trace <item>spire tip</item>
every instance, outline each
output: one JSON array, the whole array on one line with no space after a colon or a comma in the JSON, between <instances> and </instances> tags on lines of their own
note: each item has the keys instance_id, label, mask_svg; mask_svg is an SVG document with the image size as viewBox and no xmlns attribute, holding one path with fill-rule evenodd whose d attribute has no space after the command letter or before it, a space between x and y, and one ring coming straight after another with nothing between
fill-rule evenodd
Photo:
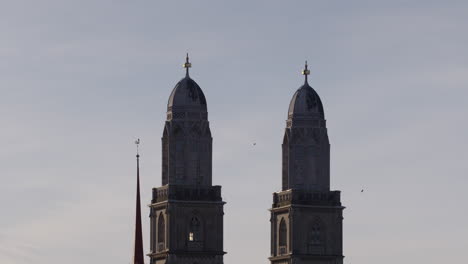
<instances>
[{"instance_id":1,"label":"spire tip","mask_svg":"<svg viewBox=\"0 0 468 264\"><path fill-rule=\"evenodd\" d=\"M308 68L308 63L306 59L305 64L305 66L303 71L302 72L302 73L305 77L305 83L307 83L308 79L308 75L310 75L310 70Z\"/></svg>"},{"instance_id":2,"label":"spire tip","mask_svg":"<svg viewBox=\"0 0 468 264\"><path fill-rule=\"evenodd\" d=\"M186 68L186 76L189 76L189 67L190 69L192 65L191 64L189 61L189 55L187 51L186 56L186 61L183 65L184 68Z\"/></svg>"},{"instance_id":3,"label":"spire tip","mask_svg":"<svg viewBox=\"0 0 468 264\"><path fill-rule=\"evenodd\" d=\"M135 141L137 152L136 158L137 157L138 159L139 155L139 149L140 139L139 138Z\"/></svg>"}]
</instances>

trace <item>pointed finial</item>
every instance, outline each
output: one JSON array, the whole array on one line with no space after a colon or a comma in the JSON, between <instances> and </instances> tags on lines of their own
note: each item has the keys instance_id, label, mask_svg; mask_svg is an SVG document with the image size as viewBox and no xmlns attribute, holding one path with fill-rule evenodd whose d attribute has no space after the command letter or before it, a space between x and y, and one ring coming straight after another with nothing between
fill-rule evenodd
<instances>
[{"instance_id":1,"label":"pointed finial","mask_svg":"<svg viewBox=\"0 0 468 264\"><path fill-rule=\"evenodd\" d=\"M184 68L186 68L186 76L189 76L189 68L192 66L190 62L189 61L189 56L187 52L186 57L186 61L183 65Z\"/></svg>"},{"instance_id":2,"label":"pointed finial","mask_svg":"<svg viewBox=\"0 0 468 264\"><path fill-rule=\"evenodd\" d=\"M135 141L137 152L137 153L136 157L139 158L139 149L140 139L139 138Z\"/></svg>"},{"instance_id":3,"label":"pointed finial","mask_svg":"<svg viewBox=\"0 0 468 264\"><path fill-rule=\"evenodd\" d=\"M305 63L305 67L303 71L302 72L302 73L305 77L305 83L307 83L308 79L308 75L310 74L310 70L308 68L308 64L306 60Z\"/></svg>"}]
</instances>

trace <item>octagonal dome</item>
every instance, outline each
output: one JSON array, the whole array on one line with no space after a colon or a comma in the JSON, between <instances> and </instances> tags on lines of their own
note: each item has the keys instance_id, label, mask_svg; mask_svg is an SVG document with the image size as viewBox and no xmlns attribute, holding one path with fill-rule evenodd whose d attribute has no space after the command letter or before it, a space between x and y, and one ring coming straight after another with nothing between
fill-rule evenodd
<instances>
[{"instance_id":1,"label":"octagonal dome","mask_svg":"<svg viewBox=\"0 0 468 264\"><path fill-rule=\"evenodd\" d=\"M170 96L168 101L167 110L170 111L177 109L186 110L191 110L207 111L207 105L204 93L196 82L187 75L187 76L179 81L175 86Z\"/></svg>"},{"instance_id":2,"label":"octagonal dome","mask_svg":"<svg viewBox=\"0 0 468 264\"><path fill-rule=\"evenodd\" d=\"M316 91L305 81L305 84L298 89L293 96L289 106L288 118L302 117L307 118L314 118L319 117L323 119L324 117L324 112L322 103L320 98Z\"/></svg>"}]
</instances>

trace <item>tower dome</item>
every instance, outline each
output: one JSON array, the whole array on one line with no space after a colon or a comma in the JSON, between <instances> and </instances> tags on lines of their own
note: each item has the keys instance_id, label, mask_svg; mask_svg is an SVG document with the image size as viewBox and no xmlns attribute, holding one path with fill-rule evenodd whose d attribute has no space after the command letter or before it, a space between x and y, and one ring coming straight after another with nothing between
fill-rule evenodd
<instances>
[{"instance_id":1,"label":"tower dome","mask_svg":"<svg viewBox=\"0 0 468 264\"><path fill-rule=\"evenodd\" d=\"M189 69L191 66L187 53L186 61L183 65L186 69L186 76L177 83L171 93L168 100L167 109L167 114L168 120L175 118L176 119L207 119L207 105L206 101L205 96L199 85L189 76Z\"/></svg>"},{"instance_id":2,"label":"tower dome","mask_svg":"<svg viewBox=\"0 0 468 264\"><path fill-rule=\"evenodd\" d=\"M168 111L173 110L177 108L184 109L191 109L195 110L198 109L203 111L207 111L207 106L205 97L203 92L197 83L192 79L188 75L179 81L175 86L169 98L167 108L168 106Z\"/></svg>"},{"instance_id":3,"label":"tower dome","mask_svg":"<svg viewBox=\"0 0 468 264\"><path fill-rule=\"evenodd\" d=\"M324 119L324 112L322 103L320 98L316 91L308 84L307 77L310 72L307 68L307 62L303 73L305 76L305 82L295 93L292 98L289 106L288 117L289 118L303 117L304 118L316 118L318 117Z\"/></svg>"},{"instance_id":4,"label":"tower dome","mask_svg":"<svg viewBox=\"0 0 468 264\"><path fill-rule=\"evenodd\" d=\"M313 88L305 81L305 84L298 89L293 96L289 106L288 117L290 118L299 117L312 118L317 117L324 118L324 113L323 106L321 100L319 96Z\"/></svg>"}]
</instances>

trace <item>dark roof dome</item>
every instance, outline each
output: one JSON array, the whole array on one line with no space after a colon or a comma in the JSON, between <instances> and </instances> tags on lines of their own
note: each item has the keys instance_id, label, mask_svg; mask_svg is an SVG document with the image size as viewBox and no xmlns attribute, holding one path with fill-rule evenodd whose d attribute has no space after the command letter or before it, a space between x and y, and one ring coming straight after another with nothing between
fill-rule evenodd
<instances>
[{"instance_id":1,"label":"dark roof dome","mask_svg":"<svg viewBox=\"0 0 468 264\"><path fill-rule=\"evenodd\" d=\"M186 70L186 76L177 83L172 92L169 98L167 108L168 112L176 110L182 112L207 112L207 108L206 101L205 97L201 89L197 83L189 77L189 69L192 65L189 61L188 53L187 52L186 61L183 66Z\"/></svg>"},{"instance_id":2,"label":"dark roof dome","mask_svg":"<svg viewBox=\"0 0 468 264\"><path fill-rule=\"evenodd\" d=\"M178 108L180 109L193 110L207 111L207 106L205 97L203 92L197 83L187 75L187 76L179 81L174 88L169 98L168 103L168 111Z\"/></svg>"},{"instance_id":3,"label":"dark roof dome","mask_svg":"<svg viewBox=\"0 0 468 264\"><path fill-rule=\"evenodd\" d=\"M301 117L310 118L317 117L324 118L324 112L322 103L320 98L316 91L315 91L307 82L297 90L293 96L289 106L288 117L290 118L297 117Z\"/></svg>"},{"instance_id":4,"label":"dark roof dome","mask_svg":"<svg viewBox=\"0 0 468 264\"><path fill-rule=\"evenodd\" d=\"M307 119L320 117L318 118L324 119L324 112L322 103L320 98L316 91L308 84L308 75L310 74L310 70L308 68L307 60L305 63L305 67L302 73L305 77L305 81L303 85L295 92L289 106L288 118L307 118Z\"/></svg>"}]
</instances>

